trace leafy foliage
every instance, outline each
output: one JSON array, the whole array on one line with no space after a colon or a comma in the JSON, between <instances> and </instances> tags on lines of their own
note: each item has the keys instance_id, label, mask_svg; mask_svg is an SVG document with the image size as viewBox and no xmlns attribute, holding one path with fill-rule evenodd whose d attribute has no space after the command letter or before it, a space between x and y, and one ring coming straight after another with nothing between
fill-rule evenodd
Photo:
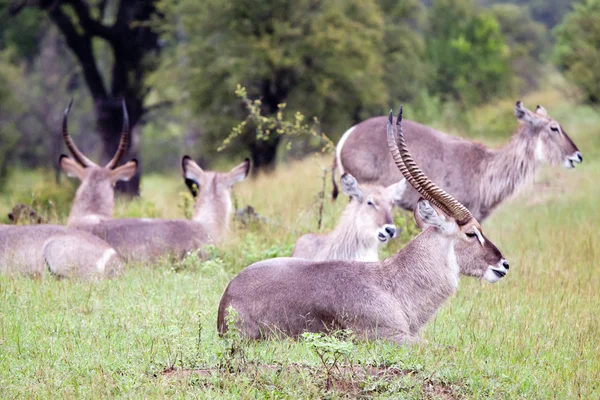
<instances>
[{"instance_id":1,"label":"leafy foliage","mask_svg":"<svg viewBox=\"0 0 600 400\"><path fill-rule=\"evenodd\" d=\"M556 39L555 58L559 67L565 71L567 77L582 89L589 102L596 103L600 102L600 0L587 0L580 4L576 4L573 11L567 15L562 23L555 30Z\"/></svg>"},{"instance_id":2,"label":"leafy foliage","mask_svg":"<svg viewBox=\"0 0 600 400\"><path fill-rule=\"evenodd\" d=\"M436 0L430 11L427 43L429 60L434 71L433 78L430 82L430 89L441 94L444 98L457 100L467 106L489 100L493 97L507 92L510 86L510 70L508 65L509 51L497 21L492 14L478 9L471 0Z\"/></svg>"}]
</instances>

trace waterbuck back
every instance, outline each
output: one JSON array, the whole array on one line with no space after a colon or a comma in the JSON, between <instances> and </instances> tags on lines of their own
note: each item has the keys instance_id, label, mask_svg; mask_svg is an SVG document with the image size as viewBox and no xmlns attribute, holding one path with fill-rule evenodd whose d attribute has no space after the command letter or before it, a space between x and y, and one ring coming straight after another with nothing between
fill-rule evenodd
<instances>
[{"instance_id":1,"label":"waterbuck back","mask_svg":"<svg viewBox=\"0 0 600 400\"><path fill-rule=\"evenodd\" d=\"M396 166L409 183L424 198L418 202L415 212L424 231L395 255L380 262L358 262L335 260L318 262L295 258L277 258L256 263L243 270L228 285L219 304L217 324L220 335L227 331L226 317L230 306L238 312L237 326L245 336L256 339L275 334L296 336L305 331L320 332L336 329L352 329L360 337L381 338L398 343L408 343L418 340L418 332L450 295L456 290L460 273L496 282L507 274L508 264L500 252L483 234L478 222L464 206L429 180L417 166L408 151L402 134L400 112L397 133L393 132L391 112L386 136ZM455 247L460 241L463 254L460 259L455 251Z\"/></svg>"},{"instance_id":2,"label":"waterbuck back","mask_svg":"<svg viewBox=\"0 0 600 400\"><path fill-rule=\"evenodd\" d=\"M89 233L55 225L4 226L0 227L0 272L9 274L16 273L38 276L43 274L47 271L58 277L87 279L109 277L116 275L122 268L122 261L114 249L101 239Z\"/></svg>"},{"instance_id":3,"label":"waterbuck back","mask_svg":"<svg viewBox=\"0 0 600 400\"><path fill-rule=\"evenodd\" d=\"M415 160L429 177L468 208L476 219L482 221L504 200L532 179L541 164L561 164L570 169L583 158L577 147L557 121L548 117L546 110L538 105L535 112L527 110L520 101L515 104L515 115L519 123L517 131L509 143L497 151L471 141L449 135L412 121L404 121L406 141ZM403 177L395 166L385 142L386 117L375 117L362 122L347 131L338 144L334 161L334 170L339 169L341 173L350 173L361 183L370 183L386 186L398 181ZM417 191L409 186L398 205L411 211L420 197ZM337 195L337 186L334 173L334 199Z\"/></svg>"},{"instance_id":4,"label":"waterbuck back","mask_svg":"<svg viewBox=\"0 0 600 400\"><path fill-rule=\"evenodd\" d=\"M205 244L217 244L227 233L232 211L231 196L231 187L246 178L250 169L250 161L246 160L226 173L222 173L202 170L190 157L185 156L181 162L186 181L195 183L190 190L194 192L199 188L196 198L192 220L140 219L119 219L107 220L81 227L104 240L114 247L127 262L141 262L154 261L163 257L182 258L186 253L201 250Z\"/></svg>"}]
</instances>

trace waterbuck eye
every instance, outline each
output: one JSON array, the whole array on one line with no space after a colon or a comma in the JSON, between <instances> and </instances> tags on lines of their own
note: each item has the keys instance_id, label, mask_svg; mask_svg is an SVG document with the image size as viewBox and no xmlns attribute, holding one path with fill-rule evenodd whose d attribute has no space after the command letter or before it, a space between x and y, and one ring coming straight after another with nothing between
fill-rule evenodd
<instances>
[{"instance_id":1,"label":"waterbuck eye","mask_svg":"<svg viewBox=\"0 0 600 400\"><path fill-rule=\"evenodd\" d=\"M466 236L470 238L475 238L477 237L476 233L472 232L468 232L467 231Z\"/></svg>"},{"instance_id":2,"label":"waterbuck eye","mask_svg":"<svg viewBox=\"0 0 600 400\"><path fill-rule=\"evenodd\" d=\"M553 126L554 127L550 127L550 129L554 132L559 132L559 129L558 128Z\"/></svg>"},{"instance_id":3,"label":"waterbuck eye","mask_svg":"<svg viewBox=\"0 0 600 400\"><path fill-rule=\"evenodd\" d=\"M366 203L370 206L375 206L375 204L370 200Z\"/></svg>"}]
</instances>

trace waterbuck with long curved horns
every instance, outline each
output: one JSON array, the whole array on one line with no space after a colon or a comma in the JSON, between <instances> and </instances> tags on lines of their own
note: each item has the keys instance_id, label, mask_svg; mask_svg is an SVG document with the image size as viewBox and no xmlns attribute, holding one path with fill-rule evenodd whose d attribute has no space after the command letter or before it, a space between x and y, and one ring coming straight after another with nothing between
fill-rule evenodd
<instances>
[{"instance_id":1,"label":"waterbuck with long curved horns","mask_svg":"<svg viewBox=\"0 0 600 400\"><path fill-rule=\"evenodd\" d=\"M320 332L332 329L351 329L361 336L385 339L399 343L417 341L419 331L445 301L456 291L460 273L496 282L508 273L508 264L498 249L483 235L480 225L467 208L427 178L413 160L407 149L401 126L401 111L397 120L397 136L393 132L391 111L388 126L388 143L395 164L407 181L423 198L417 204L414 215L424 230L395 255L378 263L335 261L316 262L295 258L276 258L255 263L242 271L227 286L219 305L217 325L220 335L227 331L225 318L231 305L238 313L237 327L249 338L261 338L275 333L296 336L305 331Z\"/></svg>"},{"instance_id":2,"label":"waterbuck with long curved horns","mask_svg":"<svg viewBox=\"0 0 600 400\"><path fill-rule=\"evenodd\" d=\"M398 235L397 229L393 222L392 215L393 203L399 200L406 187L406 182L403 180L386 188L375 185L359 185L353 176L345 173L341 178L342 190L351 197L351 201L346 207L337 225L333 231L327 234L305 234L298 239L292 253L292 257L298 257L315 261L335 260L362 261L379 261L378 248Z\"/></svg>"},{"instance_id":3,"label":"waterbuck with long curved horns","mask_svg":"<svg viewBox=\"0 0 600 400\"><path fill-rule=\"evenodd\" d=\"M129 123L125 102L123 100L123 126L119 144L116 152L112 159L103 167L93 162L79 150L68 132L68 115L74 101L72 99L64 113L62 129L63 140L73 156L73 160L64 154L60 156L59 163L62 170L70 177L77 177L81 182L75 196L67 222L68 227L77 227L96 223L113 218L114 204L114 186L118 180L127 181L134 175L137 169L137 160L132 160L121 166L117 166L128 148L130 134Z\"/></svg>"},{"instance_id":4,"label":"waterbuck with long curved horns","mask_svg":"<svg viewBox=\"0 0 600 400\"><path fill-rule=\"evenodd\" d=\"M526 108L518 100L513 110L519 123L518 130L509 143L499 150L491 149L477 143L449 135L412 121L405 120L406 140L415 159L430 178L468 208L476 219L483 221L505 199L532 180L540 166L544 164L561 164L568 168L573 168L575 163L582 163L582 156L577 147L558 122L548 116L546 110L538 105L534 113ZM338 195L335 170L350 173L361 183L389 185L402 178L383 140L386 117L373 117L347 130L337 145L333 167L333 199ZM419 198L418 192L409 186L398 205L406 209L413 210Z\"/></svg>"}]
</instances>

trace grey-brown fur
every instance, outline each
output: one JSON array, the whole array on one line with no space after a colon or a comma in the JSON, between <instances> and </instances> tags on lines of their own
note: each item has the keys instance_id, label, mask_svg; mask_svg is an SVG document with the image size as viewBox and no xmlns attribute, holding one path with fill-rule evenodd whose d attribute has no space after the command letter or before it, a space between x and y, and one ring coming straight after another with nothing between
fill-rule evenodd
<instances>
[{"instance_id":1,"label":"grey-brown fur","mask_svg":"<svg viewBox=\"0 0 600 400\"><path fill-rule=\"evenodd\" d=\"M206 244L217 244L227 232L232 212L231 195L231 186L247 177L250 167L249 159L245 161L227 173L221 173L203 170L192 160L187 156L182 159L183 172L186 179L194 181L195 185L200 188L194 208L192 220L134 219L120 219L104 220L98 223L78 225L78 228L88 231L101 238L113 246L127 262L138 262L153 261L164 256L172 256L180 259L186 253L199 250Z\"/></svg>"},{"instance_id":2,"label":"grey-brown fur","mask_svg":"<svg viewBox=\"0 0 600 400\"><path fill-rule=\"evenodd\" d=\"M418 340L418 332L450 295L456 290L460 273L496 282L508 272L508 264L498 249L484 236L476 219L471 218L458 224L456 220L425 200L420 200L415 210L415 220L425 230L393 256L381 262L353 262L337 260L318 262L295 258L279 258L258 262L241 271L228 285L219 304L217 324L220 335L228 330L225 321L230 305L240 315L236 326L249 338L258 339L275 333L296 336L305 331L320 332L332 329L351 329L359 335L374 339L382 338L398 343L408 343ZM387 136L397 143L390 125ZM399 128L398 140L402 140L402 132ZM410 183L418 186L414 179Z\"/></svg>"},{"instance_id":3,"label":"grey-brown fur","mask_svg":"<svg viewBox=\"0 0 600 400\"><path fill-rule=\"evenodd\" d=\"M332 232L320 234L305 234L298 239L292 253L292 257L298 257L316 261L334 260L359 261L379 261L378 252L379 247L393 238L398 234L392 218L392 209L395 198L399 199L406 187L406 181L394 184L386 188L366 184L360 186L350 174L345 174L341 179L343 191L350 196L351 200L344 210L339 222Z\"/></svg>"},{"instance_id":4,"label":"grey-brown fur","mask_svg":"<svg viewBox=\"0 0 600 400\"><path fill-rule=\"evenodd\" d=\"M459 251L457 241L469 256L457 260L461 274L486 278L491 266L504 265L503 256L486 237L484 246L467 238L451 219L446 219L448 226L428 227L395 255L379 263L339 261L316 262L295 258L279 258L258 262L245 269L230 282L220 302L218 314L218 327L220 334L226 331L225 318L227 307L232 306L239 314L238 326L247 337L257 339L279 332L295 337L304 331L321 332L331 329L351 329L370 338L383 338L400 343L417 341L419 331L457 287L459 277L457 268L449 255ZM431 207L428 203L423 205L423 213L430 212Z\"/></svg>"},{"instance_id":5,"label":"grey-brown fur","mask_svg":"<svg viewBox=\"0 0 600 400\"><path fill-rule=\"evenodd\" d=\"M88 233L55 225L14 226L3 225L0 228L0 272L10 274L14 273L38 276L48 272L62 278L80 278L85 279L111 277L118 273L122 267L122 261L116 252L105 242L95 236Z\"/></svg>"},{"instance_id":6,"label":"grey-brown fur","mask_svg":"<svg viewBox=\"0 0 600 400\"><path fill-rule=\"evenodd\" d=\"M476 219L482 222L503 201L533 178L541 164L562 164L566 167L572 167L574 162L581 162L582 158L577 147L558 123L549 117L543 107L537 106L535 113L527 109L518 101L514 111L520 126L508 144L498 150L488 148L480 144L449 135L412 121L405 120L403 124L407 143L415 160L427 176L468 208ZM334 160L334 171L341 162L343 172L350 173L361 183L370 183L386 186L398 181L403 177L394 164L385 141L386 117L375 117L357 124L337 152L341 158ZM399 205L412 211L420 196L409 186ZM337 197L337 187L333 195ZM335 171L333 177L335 186Z\"/></svg>"}]
</instances>

